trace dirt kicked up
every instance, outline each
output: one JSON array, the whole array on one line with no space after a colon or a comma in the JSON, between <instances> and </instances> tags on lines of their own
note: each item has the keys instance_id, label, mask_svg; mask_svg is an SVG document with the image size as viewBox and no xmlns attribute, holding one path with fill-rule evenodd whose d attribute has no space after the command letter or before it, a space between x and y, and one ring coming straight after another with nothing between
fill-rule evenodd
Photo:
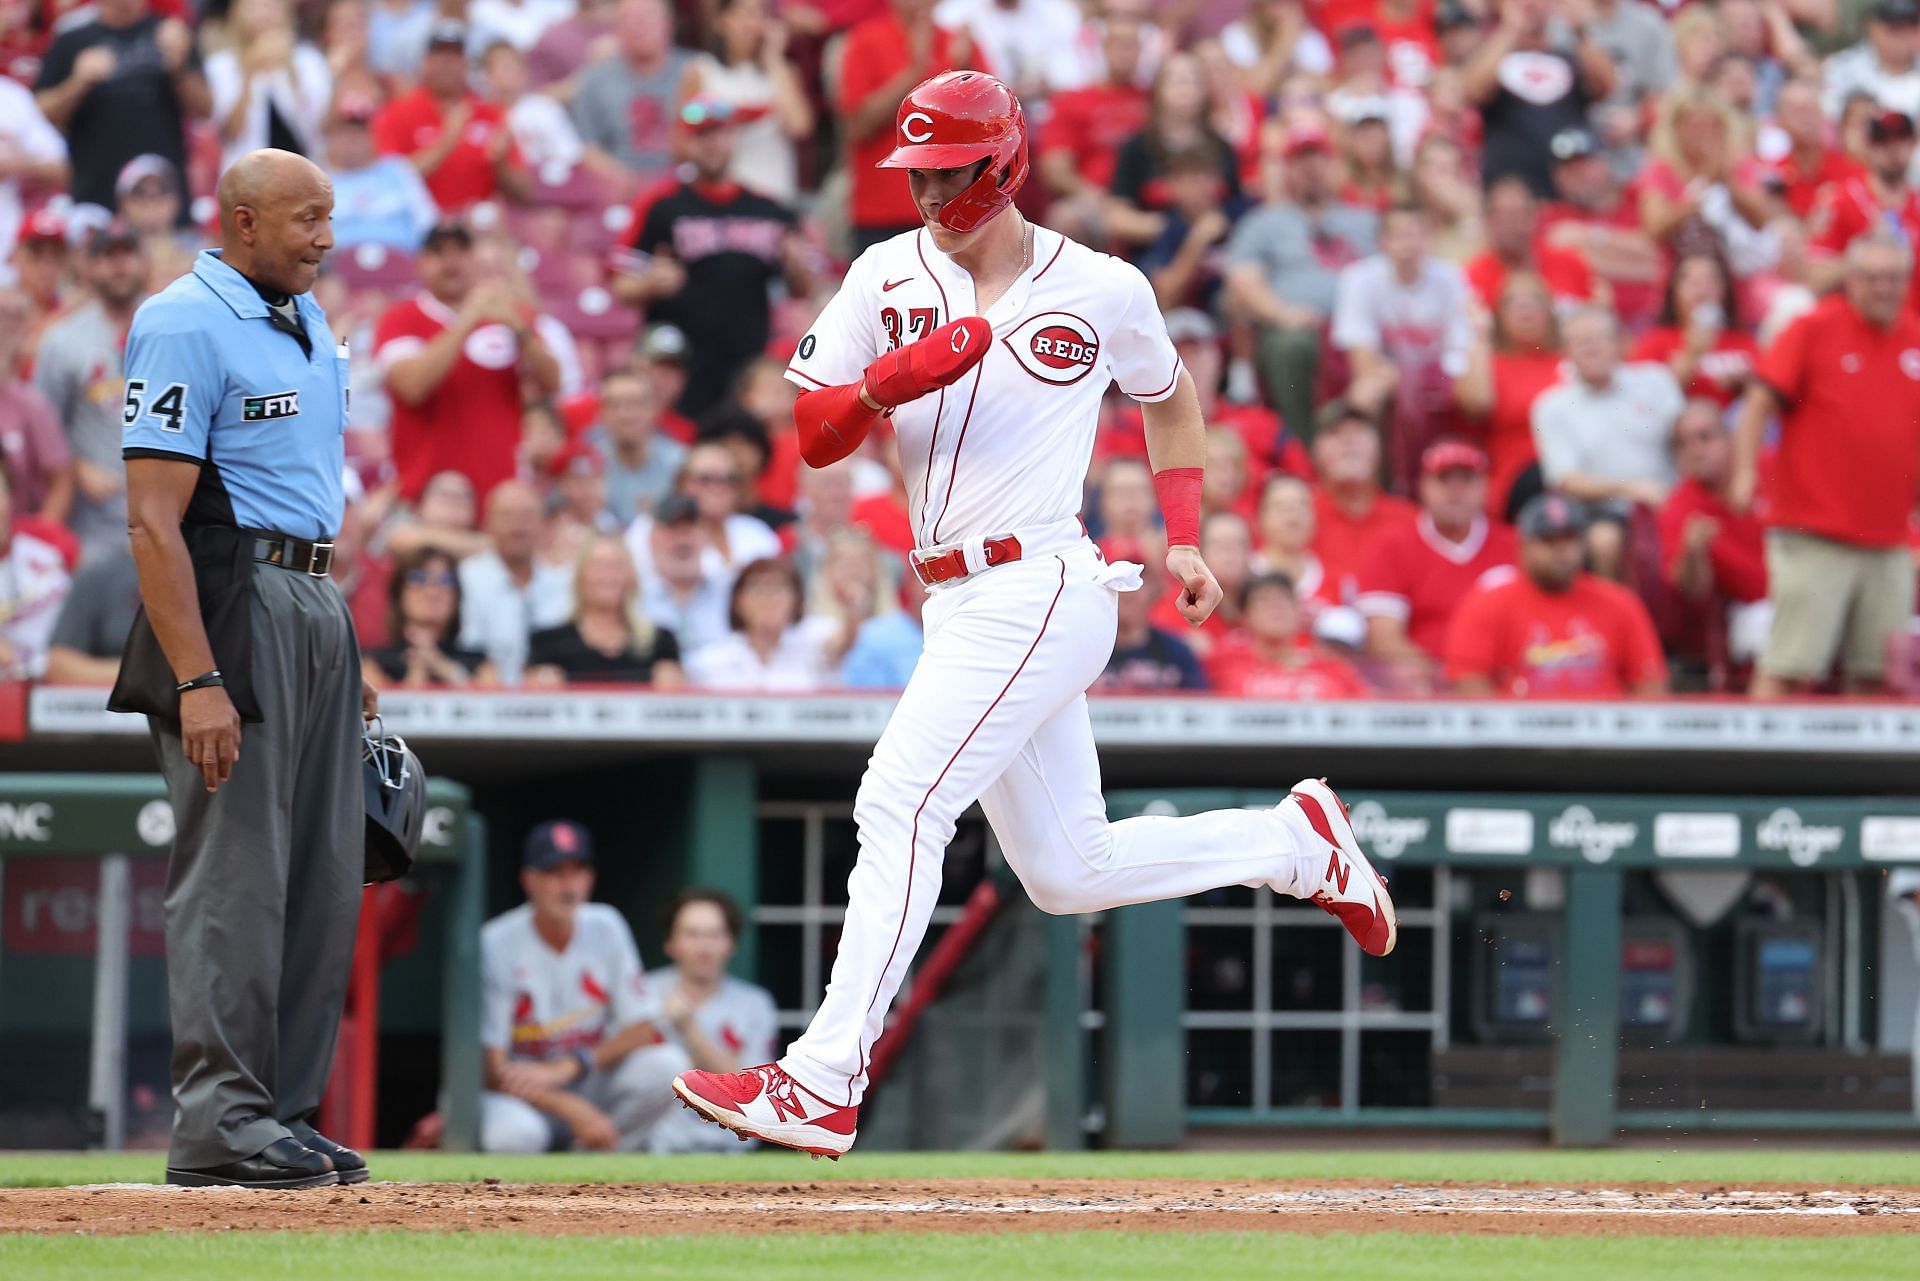
<instances>
[{"instance_id":1,"label":"dirt kicked up","mask_svg":"<svg viewBox=\"0 0 1920 1281\"><path fill-rule=\"evenodd\" d=\"M107 1234L255 1231L356 1231L373 1229L585 1235L751 1234L769 1232L983 1232L1088 1230L1163 1231L1409 1232L1553 1235L1747 1235L1767 1237L1920 1232L1920 1191L1912 1189L1825 1189L1816 1187L1646 1184L1594 1187L1540 1185L1383 1185L1358 1182L1214 1184L1190 1181L1036 1181L1000 1179L870 1183L758 1183L647 1185L418 1184L384 1183L297 1192L183 1189L127 1184L0 1190L0 1233Z\"/></svg>"}]
</instances>

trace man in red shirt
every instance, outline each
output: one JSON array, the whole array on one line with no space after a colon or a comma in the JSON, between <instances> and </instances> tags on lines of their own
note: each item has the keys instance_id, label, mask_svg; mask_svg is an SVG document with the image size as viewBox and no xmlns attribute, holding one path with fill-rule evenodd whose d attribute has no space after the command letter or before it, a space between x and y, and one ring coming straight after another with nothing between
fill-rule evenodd
<instances>
[{"instance_id":1,"label":"man in red shirt","mask_svg":"<svg viewBox=\"0 0 1920 1281\"><path fill-rule=\"evenodd\" d=\"M523 379L543 399L552 395L559 385L559 368L551 351L535 330L535 313L501 282L476 283L471 234L459 223L442 223L427 234L419 260L424 291L389 308L376 326L375 355L392 401L391 446L402 497L412 502L435 473L451 470L468 477L482 502L495 484L514 476L521 431Z\"/></svg>"},{"instance_id":2,"label":"man in red shirt","mask_svg":"<svg viewBox=\"0 0 1920 1281\"><path fill-rule=\"evenodd\" d=\"M1665 253L1644 231L1637 191L1617 180L1595 137L1583 127L1562 130L1551 138L1552 176L1557 199L1539 212L1539 229L1544 245L1576 252L1596 276L1611 288L1615 308L1625 327L1635 331L1652 320L1660 304L1660 289L1668 274Z\"/></svg>"},{"instance_id":3,"label":"man in red shirt","mask_svg":"<svg viewBox=\"0 0 1920 1281\"><path fill-rule=\"evenodd\" d=\"M1694 632L1715 613L1725 613L1726 656L1738 665L1750 662L1758 655L1769 620L1764 525L1755 511L1735 511L1727 500L1733 472L1733 445L1718 401L1697 396L1687 402L1673 427L1672 446L1675 468L1680 477L1658 515L1663 577L1694 612L1687 621ZM1704 635L1696 635L1692 653L1704 651Z\"/></svg>"},{"instance_id":4,"label":"man in red shirt","mask_svg":"<svg viewBox=\"0 0 1920 1281\"><path fill-rule=\"evenodd\" d=\"M1248 580L1240 595L1243 628L1227 636L1213 647L1205 663L1209 683L1215 692L1233 697L1308 701L1321 699L1363 697L1371 691L1350 663L1320 650L1303 626L1305 619L1292 580L1282 573L1271 573Z\"/></svg>"},{"instance_id":5,"label":"man in red shirt","mask_svg":"<svg viewBox=\"0 0 1920 1281\"><path fill-rule=\"evenodd\" d=\"M1360 577L1357 606L1367 620L1367 651L1375 658L1403 667L1416 688L1425 687L1428 665L1444 655L1449 623L1461 600L1477 587L1502 581L1513 574L1519 546L1511 527L1490 522L1484 514L1489 468L1485 453L1457 439L1444 439L1429 446L1422 456L1419 486L1420 511L1414 520L1386 533L1375 544Z\"/></svg>"},{"instance_id":6,"label":"man in red shirt","mask_svg":"<svg viewBox=\"0 0 1920 1281\"><path fill-rule=\"evenodd\" d=\"M1340 601L1349 602L1356 596L1358 578L1370 560L1373 546L1412 521L1418 509L1406 499L1383 492L1380 485L1381 449L1380 433L1372 420L1343 400L1334 400L1321 410L1311 448L1312 459L1320 480L1315 492L1316 530L1313 548Z\"/></svg>"},{"instance_id":7,"label":"man in red shirt","mask_svg":"<svg viewBox=\"0 0 1920 1281\"><path fill-rule=\"evenodd\" d=\"M1488 310L1494 309L1510 272L1528 272L1539 276L1547 285L1556 303L1582 303L1596 299L1596 281L1586 261L1576 252L1541 240L1539 204L1527 182L1515 174L1496 179L1485 196L1484 217L1488 248L1465 264L1469 283Z\"/></svg>"},{"instance_id":8,"label":"man in red shirt","mask_svg":"<svg viewBox=\"0 0 1920 1281\"><path fill-rule=\"evenodd\" d=\"M518 202L531 198L532 187L499 106L481 99L468 86L467 27L457 20L441 20L432 26L417 88L388 102L373 120L374 139L381 153L406 156L420 173L440 210L452 213L502 193Z\"/></svg>"},{"instance_id":9,"label":"man in red shirt","mask_svg":"<svg viewBox=\"0 0 1920 1281\"><path fill-rule=\"evenodd\" d=\"M1896 111L1885 111L1868 122L1865 173L1822 187L1809 220L1809 248L1827 257L1827 270L1816 275L1816 285L1825 289L1852 273L1842 259L1855 239L1878 227L1896 224L1909 245L1920 243L1920 192L1916 192L1907 177L1915 155L1915 126L1911 117ZM1920 282L1910 282L1905 300L1910 311L1920 307Z\"/></svg>"},{"instance_id":10,"label":"man in red shirt","mask_svg":"<svg viewBox=\"0 0 1920 1281\"><path fill-rule=\"evenodd\" d=\"M1500 696L1534 698L1653 696L1667 692L1667 667L1648 610L1630 590L1584 571L1585 519L1578 505L1556 493L1538 495L1520 512L1521 574L1471 592L1455 612L1446 645L1446 674L1456 694L1475 697Z\"/></svg>"},{"instance_id":11,"label":"man in red shirt","mask_svg":"<svg viewBox=\"0 0 1920 1281\"><path fill-rule=\"evenodd\" d=\"M1769 165L1770 187L1796 217L1805 220L1812 214L1820 188L1864 176L1866 171L1861 162L1838 147L1828 145L1829 126L1821 107L1819 82L1802 78L1790 81L1779 90L1775 103L1776 123L1790 142L1790 151Z\"/></svg>"},{"instance_id":12,"label":"man in red shirt","mask_svg":"<svg viewBox=\"0 0 1920 1281\"><path fill-rule=\"evenodd\" d=\"M875 167L894 146L894 124L901 99L918 83L942 71L981 66L967 34L948 31L934 25L932 0L890 0L890 11L860 24L847 33L843 47L838 111L847 145L852 190L849 202L855 254L922 223L903 173Z\"/></svg>"},{"instance_id":13,"label":"man in red shirt","mask_svg":"<svg viewBox=\"0 0 1920 1281\"><path fill-rule=\"evenodd\" d=\"M1145 128L1149 94L1137 81L1143 45L1141 20L1131 13L1116 13L1105 18L1101 45L1107 72L1105 81L1054 94L1050 101L1050 116L1041 135L1036 161L1038 175L1053 200L1047 211L1048 224L1081 241L1096 245L1104 241L1104 212L1120 146Z\"/></svg>"},{"instance_id":14,"label":"man in red shirt","mask_svg":"<svg viewBox=\"0 0 1920 1281\"><path fill-rule=\"evenodd\" d=\"M1763 356L1736 423L1729 505L1736 511L1750 510L1757 485L1759 447L1770 418L1780 416L1779 447L1771 478L1767 561L1775 619L1751 690L1756 697L1772 697L1820 683L1839 657L1849 690L1866 692L1882 685L1888 644L1906 628L1915 600L1915 576L1906 548L1908 523L1920 491L1920 323L1902 303L1913 268L1911 243L1881 229L1854 241L1847 249L1845 289L1787 327Z\"/></svg>"}]
</instances>

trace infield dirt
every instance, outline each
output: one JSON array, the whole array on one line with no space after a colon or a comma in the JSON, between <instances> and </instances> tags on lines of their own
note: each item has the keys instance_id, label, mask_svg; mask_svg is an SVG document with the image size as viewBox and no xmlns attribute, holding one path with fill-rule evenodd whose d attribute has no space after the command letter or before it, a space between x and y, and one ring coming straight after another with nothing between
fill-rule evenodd
<instances>
[{"instance_id":1,"label":"infield dirt","mask_svg":"<svg viewBox=\"0 0 1920 1281\"><path fill-rule=\"evenodd\" d=\"M845 1181L700 1184L373 1184L293 1192L187 1189L125 1184L0 1190L0 1233L91 1234L395 1229L578 1235L629 1235L932 1231L963 1233L1096 1230L1161 1231L1410 1232L1553 1235L1747 1235L1768 1237L1920 1232L1920 1190L1648 1183L1589 1188L1545 1185L1385 1185L1355 1181L1310 1183L1002 1179L867 1183Z\"/></svg>"}]
</instances>

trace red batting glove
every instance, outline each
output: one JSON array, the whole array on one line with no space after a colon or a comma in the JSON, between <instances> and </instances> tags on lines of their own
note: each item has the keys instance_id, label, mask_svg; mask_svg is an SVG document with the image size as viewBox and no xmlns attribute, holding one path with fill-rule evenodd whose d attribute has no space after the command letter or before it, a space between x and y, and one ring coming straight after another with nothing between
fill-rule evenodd
<instances>
[{"instance_id":1,"label":"red batting glove","mask_svg":"<svg viewBox=\"0 0 1920 1281\"><path fill-rule=\"evenodd\" d=\"M884 354L869 365L864 372L864 384L867 395L884 408L896 407L956 382L984 358L992 338L990 325L978 316L958 319L938 328L922 340Z\"/></svg>"}]
</instances>

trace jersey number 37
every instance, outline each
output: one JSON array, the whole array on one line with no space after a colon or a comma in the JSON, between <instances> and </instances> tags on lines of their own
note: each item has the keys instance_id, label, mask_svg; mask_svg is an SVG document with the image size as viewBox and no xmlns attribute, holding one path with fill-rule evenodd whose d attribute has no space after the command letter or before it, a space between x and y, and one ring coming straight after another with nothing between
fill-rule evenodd
<instances>
[{"instance_id":1,"label":"jersey number 37","mask_svg":"<svg viewBox=\"0 0 1920 1281\"><path fill-rule=\"evenodd\" d=\"M888 337L888 350L894 350L902 346L904 342L913 342L925 338L937 325L937 308L912 308L907 312L904 327L900 311L890 306L881 310L881 320Z\"/></svg>"}]
</instances>

